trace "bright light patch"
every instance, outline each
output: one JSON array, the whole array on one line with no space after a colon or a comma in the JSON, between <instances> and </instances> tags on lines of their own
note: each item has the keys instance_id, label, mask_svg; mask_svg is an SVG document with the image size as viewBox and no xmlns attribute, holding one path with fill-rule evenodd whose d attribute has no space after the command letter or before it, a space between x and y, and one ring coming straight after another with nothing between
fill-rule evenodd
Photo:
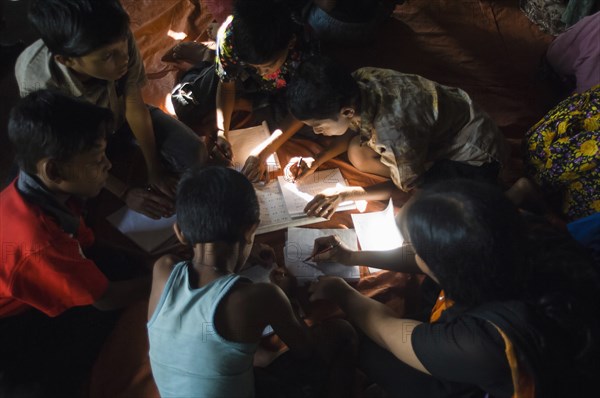
<instances>
[{"instance_id":1,"label":"bright light patch","mask_svg":"<svg viewBox=\"0 0 600 398\"><path fill-rule=\"evenodd\" d=\"M175 116L176 115L171 99L171 95L169 94L168 93L165 97L164 104L165 108L167 111L171 116Z\"/></svg>"},{"instance_id":2,"label":"bright light patch","mask_svg":"<svg viewBox=\"0 0 600 398\"><path fill-rule=\"evenodd\" d=\"M167 34L167 35L175 40L184 40L187 36L187 34L183 32L177 32L170 30L169 30Z\"/></svg>"}]
</instances>

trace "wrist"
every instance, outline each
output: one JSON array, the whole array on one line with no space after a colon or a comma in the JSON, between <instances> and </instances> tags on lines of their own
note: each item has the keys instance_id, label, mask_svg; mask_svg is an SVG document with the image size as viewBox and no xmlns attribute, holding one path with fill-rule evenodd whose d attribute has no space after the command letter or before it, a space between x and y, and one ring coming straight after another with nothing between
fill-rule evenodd
<instances>
[{"instance_id":1,"label":"wrist","mask_svg":"<svg viewBox=\"0 0 600 398\"><path fill-rule=\"evenodd\" d=\"M345 187L339 194L342 201L353 200L360 199L360 197L364 191L362 187L358 187L348 186L350 187Z\"/></svg>"}]
</instances>

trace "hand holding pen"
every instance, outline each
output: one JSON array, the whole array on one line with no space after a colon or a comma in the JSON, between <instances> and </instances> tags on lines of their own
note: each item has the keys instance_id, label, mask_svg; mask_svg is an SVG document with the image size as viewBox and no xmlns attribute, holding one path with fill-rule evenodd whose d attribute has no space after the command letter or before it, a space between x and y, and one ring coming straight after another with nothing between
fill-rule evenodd
<instances>
[{"instance_id":1,"label":"hand holding pen","mask_svg":"<svg viewBox=\"0 0 600 398\"><path fill-rule=\"evenodd\" d=\"M341 240L338 236L334 235L316 238L311 256L307 257L304 261L307 262L311 261L315 263L328 262L335 262L347 265L351 265L351 255L353 251L348 248Z\"/></svg>"},{"instance_id":2,"label":"hand holding pen","mask_svg":"<svg viewBox=\"0 0 600 398\"><path fill-rule=\"evenodd\" d=\"M315 160L311 157L293 157L290 161L286 166L284 170L284 177L286 181L294 183L301 180L315 171L310 167Z\"/></svg>"}]
</instances>

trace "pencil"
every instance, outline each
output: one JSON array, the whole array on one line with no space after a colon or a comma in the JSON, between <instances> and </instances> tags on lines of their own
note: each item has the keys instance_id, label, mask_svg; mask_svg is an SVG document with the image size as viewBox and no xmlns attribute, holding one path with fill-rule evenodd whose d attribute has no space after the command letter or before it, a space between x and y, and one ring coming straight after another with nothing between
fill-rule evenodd
<instances>
[{"instance_id":1,"label":"pencil","mask_svg":"<svg viewBox=\"0 0 600 398\"><path fill-rule=\"evenodd\" d=\"M303 160L303 157L300 157L297 164L297 169L294 178L294 182L296 181L300 173L301 169L301 164Z\"/></svg>"},{"instance_id":2,"label":"pencil","mask_svg":"<svg viewBox=\"0 0 600 398\"><path fill-rule=\"evenodd\" d=\"M338 242L334 245L332 245L327 248L316 253L310 256L303 260L304 262L309 261L311 261L316 256L327 252L333 249L338 247L340 244L340 242Z\"/></svg>"}]
</instances>

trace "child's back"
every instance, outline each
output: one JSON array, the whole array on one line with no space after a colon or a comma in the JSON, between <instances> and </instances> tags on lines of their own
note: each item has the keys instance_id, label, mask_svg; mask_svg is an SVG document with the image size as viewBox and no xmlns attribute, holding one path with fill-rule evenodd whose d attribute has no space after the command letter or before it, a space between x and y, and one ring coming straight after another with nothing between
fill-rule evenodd
<instances>
[{"instance_id":1,"label":"child's back","mask_svg":"<svg viewBox=\"0 0 600 398\"><path fill-rule=\"evenodd\" d=\"M231 169L213 167L205 169L194 169L185 174L178 188L176 203L178 221L174 229L181 242L193 246L195 258L175 264L173 256L164 256L155 264L148 316L151 367L161 396L254 397L253 358L264 328L269 324L291 350L307 356L311 353L307 328L297 317L285 293L278 286L268 283L253 283L237 275L249 256L259 219L259 208L253 186L243 175Z\"/></svg>"},{"instance_id":2,"label":"child's back","mask_svg":"<svg viewBox=\"0 0 600 398\"><path fill-rule=\"evenodd\" d=\"M220 304L240 279L239 275L229 274L199 288L191 288L189 272L192 265L188 262L180 262L174 268L165 286L163 294L151 319L148 324L148 330L151 348L150 355L154 377L162 396L195 396L201 392L204 396L252 396L254 391L253 382L253 356L259 342L247 343L229 341L218 333L213 322Z\"/></svg>"}]
</instances>

